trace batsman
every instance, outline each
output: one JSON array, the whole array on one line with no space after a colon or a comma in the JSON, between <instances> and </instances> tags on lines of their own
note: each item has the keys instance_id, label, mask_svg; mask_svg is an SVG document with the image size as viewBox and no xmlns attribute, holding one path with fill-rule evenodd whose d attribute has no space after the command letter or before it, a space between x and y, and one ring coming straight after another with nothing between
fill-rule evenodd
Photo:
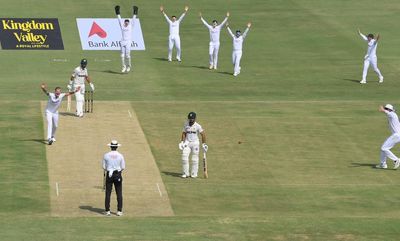
<instances>
[{"instance_id":1,"label":"batsman","mask_svg":"<svg viewBox=\"0 0 400 241\"><path fill-rule=\"evenodd\" d=\"M75 90L79 87L80 89L81 90L75 93L76 105L76 116L79 117L83 117L84 109L84 105L85 99L84 101L85 87L85 81L89 83L90 86L92 91L94 91L94 85L91 80L88 74L87 68L87 63L88 63L87 59L82 59L79 66L75 68L71 76L69 83L67 87L70 92Z\"/></svg>"},{"instance_id":2,"label":"batsman","mask_svg":"<svg viewBox=\"0 0 400 241\"><path fill-rule=\"evenodd\" d=\"M206 141L206 137L205 132L201 126L201 125L196 122L196 113L191 111L188 115L188 119L185 123L183 129L181 137L181 141L178 146L182 153L182 165L183 171L182 178L192 177L193 178L197 178L198 176L199 159L200 145L198 134L200 134L202 138L202 147L204 152L207 152L208 148ZM189 174L189 157L191 153L191 157L192 163L190 176Z\"/></svg>"}]
</instances>

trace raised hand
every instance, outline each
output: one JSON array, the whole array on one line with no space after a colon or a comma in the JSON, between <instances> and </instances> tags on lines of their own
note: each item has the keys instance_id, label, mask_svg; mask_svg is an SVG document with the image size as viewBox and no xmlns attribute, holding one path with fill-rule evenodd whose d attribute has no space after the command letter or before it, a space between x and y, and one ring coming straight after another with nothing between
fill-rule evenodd
<instances>
[{"instance_id":1,"label":"raised hand","mask_svg":"<svg viewBox=\"0 0 400 241\"><path fill-rule=\"evenodd\" d=\"M227 17L231 16L230 15L229 10L226 14Z\"/></svg>"},{"instance_id":2,"label":"raised hand","mask_svg":"<svg viewBox=\"0 0 400 241\"><path fill-rule=\"evenodd\" d=\"M199 11L199 16L202 17L202 13L200 12Z\"/></svg>"},{"instance_id":3,"label":"raised hand","mask_svg":"<svg viewBox=\"0 0 400 241\"><path fill-rule=\"evenodd\" d=\"M252 24L250 21L248 24L247 22L247 27L250 28Z\"/></svg>"},{"instance_id":4,"label":"raised hand","mask_svg":"<svg viewBox=\"0 0 400 241\"><path fill-rule=\"evenodd\" d=\"M164 8L161 4L160 9L161 10L159 11L164 12Z\"/></svg>"},{"instance_id":5,"label":"raised hand","mask_svg":"<svg viewBox=\"0 0 400 241\"><path fill-rule=\"evenodd\" d=\"M186 13L189 9L189 6L185 6L184 10L185 10Z\"/></svg>"}]
</instances>

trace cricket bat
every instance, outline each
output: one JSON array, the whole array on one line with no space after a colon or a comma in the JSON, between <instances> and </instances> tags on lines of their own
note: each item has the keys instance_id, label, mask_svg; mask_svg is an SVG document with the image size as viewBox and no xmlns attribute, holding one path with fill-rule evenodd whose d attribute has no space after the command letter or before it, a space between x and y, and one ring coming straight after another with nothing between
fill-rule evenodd
<instances>
[{"instance_id":1,"label":"cricket bat","mask_svg":"<svg viewBox=\"0 0 400 241\"><path fill-rule=\"evenodd\" d=\"M206 152L203 152L203 164L204 178L206 178L207 180L208 176L207 161Z\"/></svg>"},{"instance_id":2,"label":"cricket bat","mask_svg":"<svg viewBox=\"0 0 400 241\"><path fill-rule=\"evenodd\" d=\"M70 111L71 107L71 96L70 94L67 98L67 111Z\"/></svg>"}]
</instances>

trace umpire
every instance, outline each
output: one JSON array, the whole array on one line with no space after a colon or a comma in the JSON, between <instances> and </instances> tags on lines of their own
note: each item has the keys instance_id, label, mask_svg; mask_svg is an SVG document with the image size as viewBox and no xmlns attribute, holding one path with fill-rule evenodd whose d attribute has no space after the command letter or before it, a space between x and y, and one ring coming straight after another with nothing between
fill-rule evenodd
<instances>
[{"instance_id":1,"label":"umpire","mask_svg":"<svg viewBox=\"0 0 400 241\"><path fill-rule=\"evenodd\" d=\"M108 145L111 149L111 151L105 154L102 163L103 168L106 176L105 209L105 215L109 216L111 215L110 208L110 199L112 188L113 183L115 188L117 198L117 211L116 216L123 216L122 209L123 204L122 189L122 172L125 168L125 161L123 155L116 150L120 145L116 140L112 140Z\"/></svg>"}]
</instances>

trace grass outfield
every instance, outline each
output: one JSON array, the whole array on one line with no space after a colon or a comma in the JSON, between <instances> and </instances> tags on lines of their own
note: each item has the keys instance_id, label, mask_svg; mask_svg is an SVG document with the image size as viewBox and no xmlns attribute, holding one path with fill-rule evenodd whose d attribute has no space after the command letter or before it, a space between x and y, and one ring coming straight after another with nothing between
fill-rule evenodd
<instances>
[{"instance_id":1,"label":"grass outfield","mask_svg":"<svg viewBox=\"0 0 400 241\"><path fill-rule=\"evenodd\" d=\"M371 167L378 162L380 145L389 133L384 115L377 112L378 105L389 102L400 107L398 73L400 67L397 24L400 19L397 13L398 4L395 0L373 1L328 1L318 0L276 1L254 0L249 2L236 0L216 1L137 1L147 51L134 53L134 71L128 75L109 73L120 70L119 53L110 51L81 51L75 17L114 17L113 6L119 3L123 16L130 15L132 3L125 1L66 1L61 9L59 1L16 1L0 0L4 17L59 17L65 47L65 51L0 51L0 101L2 105L0 112L0 184L0 224L3 228L0 240L331 240L395 240L399 234L400 212L397 208L399 198L398 171L381 171ZM47 82L52 89L57 85L65 86L72 70L83 56L89 59L88 71L96 83L96 100L130 101L137 114L157 162L176 216L139 218L55 218L50 216L49 191L45 147L40 141L43 137L43 126L39 101L46 99L38 88L41 81ZM209 179L185 180L175 177L180 171L180 156L177 148L182 124L188 112L193 110L198 113L199 122L206 128L209 141ZM218 71L208 72L208 33L197 17L200 10L209 22L214 18L221 20L228 9L231 13L230 26L243 29L248 20L254 23L245 42L241 75L235 79L231 74L231 40L225 29L221 34L220 62ZM167 56L167 25L157 8L163 3L169 15L181 13L186 2L191 7L181 26L183 63L160 61ZM385 84L378 85L376 76L370 72L368 85L360 86L356 81L361 78L362 59L366 50L365 44L356 33L358 26L364 33L373 32L382 34L378 50L380 68L385 78ZM52 62L58 58L65 58L68 62ZM94 60L110 58L111 62L98 62Z\"/></svg>"}]
</instances>

